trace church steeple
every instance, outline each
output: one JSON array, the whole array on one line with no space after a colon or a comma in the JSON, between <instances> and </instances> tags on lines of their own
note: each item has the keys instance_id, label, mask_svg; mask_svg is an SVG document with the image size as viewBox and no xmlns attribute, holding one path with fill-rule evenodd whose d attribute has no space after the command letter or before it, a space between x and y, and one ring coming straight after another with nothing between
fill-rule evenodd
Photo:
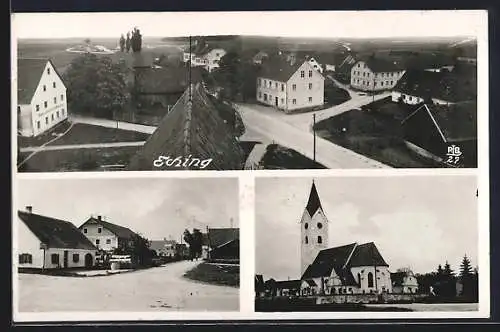
<instances>
[{"instance_id":1,"label":"church steeple","mask_svg":"<svg viewBox=\"0 0 500 332\"><path fill-rule=\"evenodd\" d=\"M322 208L318 193L313 179L311 190L309 196L308 202L306 208L306 209L311 217L312 217L317 210Z\"/></svg>"}]
</instances>

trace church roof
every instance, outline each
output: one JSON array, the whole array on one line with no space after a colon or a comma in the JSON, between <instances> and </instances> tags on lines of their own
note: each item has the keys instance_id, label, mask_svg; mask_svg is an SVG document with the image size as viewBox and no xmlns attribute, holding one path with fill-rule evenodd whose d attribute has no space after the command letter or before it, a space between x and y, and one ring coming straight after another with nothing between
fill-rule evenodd
<instances>
[{"instance_id":1,"label":"church roof","mask_svg":"<svg viewBox=\"0 0 500 332\"><path fill-rule=\"evenodd\" d=\"M368 266L389 266L385 261L382 256L373 242L369 242L361 245L357 245L349 261L349 267Z\"/></svg>"},{"instance_id":2,"label":"church roof","mask_svg":"<svg viewBox=\"0 0 500 332\"><path fill-rule=\"evenodd\" d=\"M308 202L306 208L310 216L314 216L313 215L318 209L322 208L318 193L314 182L313 182L310 193Z\"/></svg>"}]
</instances>

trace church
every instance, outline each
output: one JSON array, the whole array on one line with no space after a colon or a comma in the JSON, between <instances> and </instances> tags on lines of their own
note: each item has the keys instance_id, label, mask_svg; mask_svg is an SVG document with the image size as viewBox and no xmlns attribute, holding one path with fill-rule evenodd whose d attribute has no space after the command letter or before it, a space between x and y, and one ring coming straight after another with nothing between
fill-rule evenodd
<instances>
[{"instance_id":1,"label":"church","mask_svg":"<svg viewBox=\"0 0 500 332\"><path fill-rule=\"evenodd\" d=\"M391 274L389 270L389 266L373 242L360 244L352 243L334 247L329 247L329 222L324 212L315 183L313 181L308 200L300 222L301 232L301 266L300 295L305 296L319 294L369 294L392 293Z\"/></svg>"}]
</instances>

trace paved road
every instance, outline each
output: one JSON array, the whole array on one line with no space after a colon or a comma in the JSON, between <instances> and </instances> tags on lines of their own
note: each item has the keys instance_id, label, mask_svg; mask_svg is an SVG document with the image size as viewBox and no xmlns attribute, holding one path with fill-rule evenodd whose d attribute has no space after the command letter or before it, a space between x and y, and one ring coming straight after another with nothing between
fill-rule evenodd
<instances>
[{"instance_id":1,"label":"paved road","mask_svg":"<svg viewBox=\"0 0 500 332\"><path fill-rule=\"evenodd\" d=\"M79 116L75 115L70 115L70 121L74 123L81 123L99 126L110 128L114 128L139 132L151 134L155 131L157 127L125 122L118 121L98 118L86 117Z\"/></svg>"},{"instance_id":2,"label":"paved road","mask_svg":"<svg viewBox=\"0 0 500 332\"><path fill-rule=\"evenodd\" d=\"M28 147L20 148L20 152L30 152L34 151L38 152L43 151L62 150L77 149L105 148L121 147L134 146L141 146L145 144L145 141L137 141L133 142L122 142L100 143L83 144L61 145L57 145L47 146L47 145L39 147Z\"/></svg>"},{"instance_id":3,"label":"paved road","mask_svg":"<svg viewBox=\"0 0 500 332\"><path fill-rule=\"evenodd\" d=\"M313 160L313 135L306 126L297 123L294 125L283 119L288 115L277 116L275 111L268 112L256 110L255 108L244 105L236 105L237 109L241 115L246 127L250 127L253 132L257 133L266 140L271 141L295 150ZM373 160L337 145L319 137L316 137L316 161L328 168L388 168L388 166Z\"/></svg>"},{"instance_id":4,"label":"paved road","mask_svg":"<svg viewBox=\"0 0 500 332\"><path fill-rule=\"evenodd\" d=\"M182 277L185 272L196 266L197 262L183 261L141 271L127 273L108 276L90 277L57 277L32 274L19 274L19 312L75 311L143 311L235 311L239 310L239 289L235 287L218 286L199 283L191 281Z\"/></svg>"}]
</instances>

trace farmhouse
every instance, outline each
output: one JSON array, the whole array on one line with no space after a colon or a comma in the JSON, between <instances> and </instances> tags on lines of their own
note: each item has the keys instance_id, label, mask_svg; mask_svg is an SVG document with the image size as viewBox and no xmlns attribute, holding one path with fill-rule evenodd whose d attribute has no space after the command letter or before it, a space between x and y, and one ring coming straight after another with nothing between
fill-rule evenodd
<instances>
[{"instance_id":1,"label":"farmhouse","mask_svg":"<svg viewBox=\"0 0 500 332\"><path fill-rule=\"evenodd\" d=\"M209 245L208 259L212 259L235 260L239 260L239 228L209 228L207 234Z\"/></svg>"},{"instance_id":2,"label":"farmhouse","mask_svg":"<svg viewBox=\"0 0 500 332\"><path fill-rule=\"evenodd\" d=\"M168 257L172 258L177 256L178 254L178 250L177 241L173 240L170 240L165 239L161 240L154 240L150 241L150 249L155 251L157 255L157 256L164 257Z\"/></svg>"},{"instance_id":3,"label":"farmhouse","mask_svg":"<svg viewBox=\"0 0 500 332\"><path fill-rule=\"evenodd\" d=\"M214 69L219 68L219 63L221 59L226 53L225 49L220 48L216 48L212 46L209 46L206 42L202 41L195 40L195 43L188 51L183 53L183 62L187 63L189 62L192 67L199 66L205 68L208 72L212 72Z\"/></svg>"},{"instance_id":4,"label":"farmhouse","mask_svg":"<svg viewBox=\"0 0 500 332\"><path fill-rule=\"evenodd\" d=\"M79 228L80 232L88 238L97 248L106 252L113 252L116 248L124 249L132 245L132 240L135 235L135 233L129 229L103 220L102 216L95 217L91 216L88 220L83 223Z\"/></svg>"},{"instance_id":5,"label":"farmhouse","mask_svg":"<svg viewBox=\"0 0 500 332\"><path fill-rule=\"evenodd\" d=\"M333 54L319 53L312 56L308 56L307 58L308 62L312 65L314 69L318 70L320 73L324 73L324 71L329 71L334 72L336 67L337 58L338 57Z\"/></svg>"},{"instance_id":6,"label":"farmhouse","mask_svg":"<svg viewBox=\"0 0 500 332\"><path fill-rule=\"evenodd\" d=\"M377 58L372 56L364 60L357 61L351 69L351 87L364 91L380 91L392 89L403 75L405 71L402 66L395 62L380 58Z\"/></svg>"},{"instance_id":7,"label":"farmhouse","mask_svg":"<svg viewBox=\"0 0 500 332\"><path fill-rule=\"evenodd\" d=\"M287 62L282 60L274 59L265 62L258 74L257 83L257 100L262 103L281 109L288 113L295 110L307 108L312 108L324 105L324 78L308 61L298 62Z\"/></svg>"},{"instance_id":8,"label":"farmhouse","mask_svg":"<svg viewBox=\"0 0 500 332\"><path fill-rule=\"evenodd\" d=\"M252 61L255 64L262 64L263 60L269 57L268 53L267 53L263 51L259 51L253 56Z\"/></svg>"},{"instance_id":9,"label":"farmhouse","mask_svg":"<svg viewBox=\"0 0 500 332\"><path fill-rule=\"evenodd\" d=\"M67 111L66 88L62 79L51 60L47 59L34 59L18 58L17 79L17 103L18 133L22 136L36 136L47 131L68 117Z\"/></svg>"},{"instance_id":10,"label":"farmhouse","mask_svg":"<svg viewBox=\"0 0 500 332\"><path fill-rule=\"evenodd\" d=\"M72 268L83 267L91 267L94 265L97 248L70 222L36 214L32 212L32 207L27 207L25 211L18 211L18 234L19 238L17 251L19 256L19 268L44 269Z\"/></svg>"},{"instance_id":11,"label":"farmhouse","mask_svg":"<svg viewBox=\"0 0 500 332\"><path fill-rule=\"evenodd\" d=\"M416 278L413 272L409 269L401 269L396 272L391 274L392 285L393 293L400 294L417 293L418 289L418 283Z\"/></svg>"},{"instance_id":12,"label":"farmhouse","mask_svg":"<svg viewBox=\"0 0 500 332\"><path fill-rule=\"evenodd\" d=\"M220 115L214 104L201 85L197 83L190 86L179 99L167 115L163 118L158 127L150 137L139 152L132 158L128 166L128 170L221 170L242 169L244 164L244 154L231 128Z\"/></svg>"},{"instance_id":13,"label":"farmhouse","mask_svg":"<svg viewBox=\"0 0 500 332\"><path fill-rule=\"evenodd\" d=\"M460 150L461 155L459 156L463 165L475 165L477 162L477 103L473 101L447 105L423 104L402 121L402 127L407 145L413 150L422 155L439 161L446 160L449 148L455 146Z\"/></svg>"}]
</instances>

